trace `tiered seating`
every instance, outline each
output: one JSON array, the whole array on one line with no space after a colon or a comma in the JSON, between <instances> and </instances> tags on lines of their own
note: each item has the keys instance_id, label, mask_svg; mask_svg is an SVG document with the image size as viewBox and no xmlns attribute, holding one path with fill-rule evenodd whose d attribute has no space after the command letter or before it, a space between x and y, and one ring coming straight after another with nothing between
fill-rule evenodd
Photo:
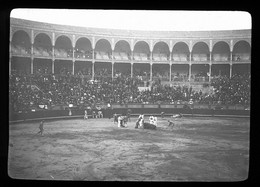
<instances>
[{"instance_id":1,"label":"tiered seating","mask_svg":"<svg viewBox=\"0 0 260 187\"><path fill-rule=\"evenodd\" d=\"M28 51L24 48L22 46L18 46L18 50L19 50L21 54L25 55L28 54Z\"/></svg>"},{"instance_id":2,"label":"tiered seating","mask_svg":"<svg viewBox=\"0 0 260 187\"><path fill-rule=\"evenodd\" d=\"M50 52L49 52L46 50L44 50L43 53L42 53L44 57L49 57L50 56Z\"/></svg>"},{"instance_id":3,"label":"tiered seating","mask_svg":"<svg viewBox=\"0 0 260 187\"><path fill-rule=\"evenodd\" d=\"M120 55L123 60L129 60L127 54L125 52L121 52Z\"/></svg>"},{"instance_id":4,"label":"tiered seating","mask_svg":"<svg viewBox=\"0 0 260 187\"><path fill-rule=\"evenodd\" d=\"M207 61L207 55L205 54L200 54L200 61Z\"/></svg>"},{"instance_id":5,"label":"tiered seating","mask_svg":"<svg viewBox=\"0 0 260 187\"><path fill-rule=\"evenodd\" d=\"M74 57L76 58L80 58L91 59L92 57L92 55L90 51L78 50L77 48L74 52Z\"/></svg>"},{"instance_id":6,"label":"tiered seating","mask_svg":"<svg viewBox=\"0 0 260 187\"><path fill-rule=\"evenodd\" d=\"M180 61L184 62L188 61L188 57L187 54L173 54L172 59L174 61ZM195 58L198 59L198 58L195 54Z\"/></svg>"},{"instance_id":7,"label":"tiered seating","mask_svg":"<svg viewBox=\"0 0 260 187\"><path fill-rule=\"evenodd\" d=\"M109 58L108 54L106 52L100 51L100 54L102 58L100 59L104 59L108 60Z\"/></svg>"},{"instance_id":8,"label":"tiered seating","mask_svg":"<svg viewBox=\"0 0 260 187\"><path fill-rule=\"evenodd\" d=\"M119 60L121 60L121 57L119 53L118 52L114 52L113 56L114 54L114 59Z\"/></svg>"},{"instance_id":9,"label":"tiered seating","mask_svg":"<svg viewBox=\"0 0 260 187\"><path fill-rule=\"evenodd\" d=\"M66 51L62 49L60 51L61 57L66 58L68 56Z\"/></svg>"},{"instance_id":10,"label":"tiered seating","mask_svg":"<svg viewBox=\"0 0 260 187\"><path fill-rule=\"evenodd\" d=\"M207 61L207 55L205 54L193 54L192 58L193 56L193 61Z\"/></svg>"},{"instance_id":11,"label":"tiered seating","mask_svg":"<svg viewBox=\"0 0 260 187\"><path fill-rule=\"evenodd\" d=\"M29 50L24 48L24 47L17 45L19 46L12 45L11 47L11 51L16 54L28 55L29 54Z\"/></svg>"},{"instance_id":12,"label":"tiered seating","mask_svg":"<svg viewBox=\"0 0 260 187\"><path fill-rule=\"evenodd\" d=\"M250 59L250 54L248 53L238 53L233 56L233 61L249 61Z\"/></svg>"},{"instance_id":13,"label":"tiered seating","mask_svg":"<svg viewBox=\"0 0 260 187\"><path fill-rule=\"evenodd\" d=\"M100 53L101 52L96 52L96 59L103 59Z\"/></svg>"},{"instance_id":14,"label":"tiered seating","mask_svg":"<svg viewBox=\"0 0 260 187\"><path fill-rule=\"evenodd\" d=\"M56 49L55 48L54 53L56 57L67 58L68 57L68 53L63 49Z\"/></svg>"},{"instance_id":15,"label":"tiered seating","mask_svg":"<svg viewBox=\"0 0 260 187\"><path fill-rule=\"evenodd\" d=\"M59 50L55 49L54 50L54 55L57 57L61 56L60 55L60 54Z\"/></svg>"},{"instance_id":16,"label":"tiered seating","mask_svg":"<svg viewBox=\"0 0 260 187\"><path fill-rule=\"evenodd\" d=\"M141 60L140 56L138 55L140 54L134 53L134 59L137 60Z\"/></svg>"},{"instance_id":17,"label":"tiered seating","mask_svg":"<svg viewBox=\"0 0 260 187\"><path fill-rule=\"evenodd\" d=\"M40 47L35 47L33 51L34 51L34 55L36 56L40 56L49 57L50 55L50 51L48 52L47 50Z\"/></svg>"},{"instance_id":18,"label":"tiered seating","mask_svg":"<svg viewBox=\"0 0 260 187\"><path fill-rule=\"evenodd\" d=\"M180 56L180 61L188 61L187 56L187 54L182 54L178 55Z\"/></svg>"},{"instance_id":19,"label":"tiered seating","mask_svg":"<svg viewBox=\"0 0 260 187\"><path fill-rule=\"evenodd\" d=\"M157 53L153 54L153 60L156 61L160 61L160 59L159 54L155 54Z\"/></svg>"},{"instance_id":20,"label":"tiered seating","mask_svg":"<svg viewBox=\"0 0 260 187\"><path fill-rule=\"evenodd\" d=\"M228 56L222 56L221 61L229 61Z\"/></svg>"},{"instance_id":21,"label":"tiered seating","mask_svg":"<svg viewBox=\"0 0 260 187\"><path fill-rule=\"evenodd\" d=\"M160 57L161 61L167 61L167 57L166 54L161 54Z\"/></svg>"},{"instance_id":22,"label":"tiered seating","mask_svg":"<svg viewBox=\"0 0 260 187\"><path fill-rule=\"evenodd\" d=\"M213 57L213 61L228 61L228 55L218 54L214 54Z\"/></svg>"},{"instance_id":23,"label":"tiered seating","mask_svg":"<svg viewBox=\"0 0 260 187\"><path fill-rule=\"evenodd\" d=\"M147 54L143 53L140 53L141 60L145 60L143 61L148 60L147 58Z\"/></svg>"},{"instance_id":24,"label":"tiered seating","mask_svg":"<svg viewBox=\"0 0 260 187\"><path fill-rule=\"evenodd\" d=\"M199 54L193 54L192 58L193 56L193 61L200 61L200 57Z\"/></svg>"},{"instance_id":25,"label":"tiered seating","mask_svg":"<svg viewBox=\"0 0 260 187\"><path fill-rule=\"evenodd\" d=\"M35 56L42 56L40 50L39 52L38 48L34 48L34 51L33 52Z\"/></svg>"},{"instance_id":26,"label":"tiered seating","mask_svg":"<svg viewBox=\"0 0 260 187\"><path fill-rule=\"evenodd\" d=\"M16 48L17 47L12 45L11 48L11 52L17 54L18 53L18 49Z\"/></svg>"},{"instance_id":27,"label":"tiered seating","mask_svg":"<svg viewBox=\"0 0 260 187\"><path fill-rule=\"evenodd\" d=\"M175 61L180 61L180 59L179 54L173 54L172 56L172 60Z\"/></svg>"},{"instance_id":28,"label":"tiered seating","mask_svg":"<svg viewBox=\"0 0 260 187\"><path fill-rule=\"evenodd\" d=\"M221 55L219 54L214 54L213 57L213 61L221 61L220 58L221 60Z\"/></svg>"}]
</instances>

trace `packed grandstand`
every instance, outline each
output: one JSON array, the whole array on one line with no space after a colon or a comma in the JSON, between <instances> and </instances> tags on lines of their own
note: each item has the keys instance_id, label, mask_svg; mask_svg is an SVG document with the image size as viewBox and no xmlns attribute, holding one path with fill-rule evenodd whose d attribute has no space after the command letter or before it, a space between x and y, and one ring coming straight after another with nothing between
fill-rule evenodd
<instances>
[{"instance_id":1,"label":"packed grandstand","mask_svg":"<svg viewBox=\"0 0 260 187\"><path fill-rule=\"evenodd\" d=\"M79 76L68 74L59 75L45 74L36 74L30 75L13 73L9 78L10 109L17 112L31 109L43 105L47 105L49 108L54 105L63 105L67 106L71 105L79 107L86 107L95 104L111 103L124 104L134 103L143 104L173 104L177 102L188 102L208 104L217 104L217 103L234 105L239 104L249 106L250 104L250 75L246 74L242 75L233 75L231 78L224 76L219 77L212 80L211 85L214 89L214 93L204 93L201 91L196 91L189 87L182 85L175 86L163 85L158 81L153 83L150 90L139 90L138 88L142 81L137 78L131 78L130 76L120 75L114 79L102 78L98 80L87 80L87 81Z\"/></svg>"},{"instance_id":2,"label":"packed grandstand","mask_svg":"<svg viewBox=\"0 0 260 187\"><path fill-rule=\"evenodd\" d=\"M250 86L251 82L250 69L250 31L235 31L195 32L191 33L179 32L167 32L163 33L151 32L151 37L144 32L127 32L114 30L110 31L99 29L90 29L39 23L25 20L11 19L11 27L9 73L9 109L14 112L28 111L32 109L51 108L59 105L83 108L97 104L172 104L187 103L237 105L250 106ZM105 38L96 39L96 44L92 43L96 35L101 35ZM117 38L115 42L110 39L111 36ZM147 44L154 40L154 45ZM145 36L149 39L139 39ZM201 36L203 41L197 41ZM60 35L60 30L65 33ZM76 31L80 33L77 37ZM128 38L128 33L132 38ZM132 39L135 34L136 39Z\"/></svg>"}]
</instances>

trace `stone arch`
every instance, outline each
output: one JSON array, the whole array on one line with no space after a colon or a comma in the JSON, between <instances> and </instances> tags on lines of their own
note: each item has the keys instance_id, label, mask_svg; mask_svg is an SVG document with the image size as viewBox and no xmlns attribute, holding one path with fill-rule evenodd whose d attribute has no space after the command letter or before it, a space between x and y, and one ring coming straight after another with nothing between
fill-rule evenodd
<instances>
[{"instance_id":1,"label":"stone arch","mask_svg":"<svg viewBox=\"0 0 260 187\"><path fill-rule=\"evenodd\" d=\"M193 45L192 50L192 60L195 61L208 61L209 59L210 53L208 44L202 41L198 41L200 42L197 42Z\"/></svg>"},{"instance_id":2,"label":"stone arch","mask_svg":"<svg viewBox=\"0 0 260 187\"><path fill-rule=\"evenodd\" d=\"M247 44L245 45L249 45L251 49L251 40L249 38L245 38L241 39L235 38L237 39L233 39L232 52L234 48L234 46L238 43L242 43L240 42Z\"/></svg>"},{"instance_id":3,"label":"stone arch","mask_svg":"<svg viewBox=\"0 0 260 187\"><path fill-rule=\"evenodd\" d=\"M128 42L125 40L118 40L115 44L114 52L115 51L130 52L131 52L131 47L129 43L130 42Z\"/></svg>"},{"instance_id":4,"label":"stone arch","mask_svg":"<svg viewBox=\"0 0 260 187\"><path fill-rule=\"evenodd\" d=\"M107 41L109 44L112 51L112 38L107 38L99 37L95 37L94 44L95 48L96 48L97 44L98 43L101 41Z\"/></svg>"},{"instance_id":5,"label":"stone arch","mask_svg":"<svg viewBox=\"0 0 260 187\"><path fill-rule=\"evenodd\" d=\"M63 39L65 37L69 39L71 44L71 46L73 46L72 43L72 35L65 34L59 33L55 33L54 44L56 45L57 40L62 37Z\"/></svg>"},{"instance_id":6,"label":"stone arch","mask_svg":"<svg viewBox=\"0 0 260 187\"><path fill-rule=\"evenodd\" d=\"M86 36L76 35L75 40L75 47L77 42L77 41L83 38L84 38L90 41L91 45L91 49L93 45L92 42L92 38L88 36Z\"/></svg>"},{"instance_id":7,"label":"stone arch","mask_svg":"<svg viewBox=\"0 0 260 187\"><path fill-rule=\"evenodd\" d=\"M189 55L190 53L188 44L185 42L180 41L174 44L176 45L173 46L172 53L172 60L175 61L188 61L189 59Z\"/></svg>"},{"instance_id":8,"label":"stone arch","mask_svg":"<svg viewBox=\"0 0 260 187\"><path fill-rule=\"evenodd\" d=\"M153 40L152 48L151 51L155 50L154 49L154 46L159 43L164 43L168 46L169 52L170 50L170 41L166 40L168 41L160 40Z\"/></svg>"},{"instance_id":9,"label":"stone arch","mask_svg":"<svg viewBox=\"0 0 260 187\"><path fill-rule=\"evenodd\" d=\"M65 58L69 57L72 58L73 54L73 53L72 49L73 51L72 43L71 39L67 36L65 35L61 35L57 37L55 41L54 52L56 57L60 57Z\"/></svg>"},{"instance_id":10,"label":"stone arch","mask_svg":"<svg viewBox=\"0 0 260 187\"><path fill-rule=\"evenodd\" d=\"M233 53L240 52L250 52L251 50L251 46L248 41L244 40L240 40L236 42L235 43L233 47Z\"/></svg>"},{"instance_id":11,"label":"stone arch","mask_svg":"<svg viewBox=\"0 0 260 187\"><path fill-rule=\"evenodd\" d=\"M29 40L31 43L31 34L29 29L24 28L10 27L10 34L11 32L10 37L10 41L14 40L13 39L13 35L14 37L15 33L20 32L24 32L29 36Z\"/></svg>"},{"instance_id":12,"label":"stone arch","mask_svg":"<svg viewBox=\"0 0 260 187\"><path fill-rule=\"evenodd\" d=\"M134 60L149 60L150 58L150 49L149 44L145 41L139 41L135 43L133 53Z\"/></svg>"},{"instance_id":13,"label":"stone arch","mask_svg":"<svg viewBox=\"0 0 260 187\"><path fill-rule=\"evenodd\" d=\"M43 33L38 33L35 38L34 40L33 47L33 51L34 55L39 56L43 56L50 57L52 54L52 44L51 39L47 34Z\"/></svg>"},{"instance_id":14,"label":"stone arch","mask_svg":"<svg viewBox=\"0 0 260 187\"><path fill-rule=\"evenodd\" d=\"M78 38L77 39L75 43L74 54L75 59L76 58L84 58L91 59L93 55L93 51L91 42L89 38L85 37L80 37Z\"/></svg>"},{"instance_id":15,"label":"stone arch","mask_svg":"<svg viewBox=\"0 0 260 187\"><path fill-rule=\"evenodd\" d=\"M151 52L151 49L149 43L150 45L149 40L141 39L136 39L133 44L133 49L135 49L136 44L141 43L139 42L143 43L143 42L147 44L148 46L149 51Z\"/></svg>"},{"instance_id":16,"label":"stone arch","mask_svg":"<svg viewBox=\"0 0 260 187\"><path fill-rule=\"evenodd\" d=\"M31 50L31 42L30 37L27 32L26 32L23 30L16 30L18 31L14 32L12 39L11 44L12 51L15 51L22 54L29 54Z\"/></svg>"},{"instance_id":17,"label":"stone arch","mask_svg":"<svg viewBox=\"0 0 260 187\"><path fill-rule=\"evenodd\" d=\"M212 60L215 61L229 61L230 57L230 47L228 43L224 41L219 41L215 43L212 49Z\"/></svg>"},{"instance_id":18,"label":"stone arch","mask_svg":"<svg viewBox=\"0 0 260 187\"><path fill-rule=\"evenodd\" d=\"M251 60L251 47L248 41L243 40L239 40L241 41L237 41L234 45L232 55L234 56L232 57L233 61L247 61Z\"/></svg>"},{"instance_id":19,"label":"stone arch","mask_svg":"<svg viewBox=\"0 0 260 187\"><path fill-rule=\"evenodd\" d=\"M227 45L228 43L229 51L231 51L231 43L230 39L215 39L217 40L212 40L212 48L211 52L212 52L214 45L220 42L223 43L221 42L225 42Z\"/></svg>"},{"instance_id":20,"label":"stone arch","mask_svg":"<svg viewBox=\"0 0 260 187\"><path fill-rule=\"evenodd\" d=\"M50 47L52 47L52 45L51 38L45 33L39 33L35 36L34 41L34 46Z\"/></svg>"},{"instance_id":21,"label":"stone arch","mask_svg":"<svg viewBox=\"0 0 260 187\"><path fill-rule=\"evenodd\" d=\"M129 43L125 40L120 40L116 42L114 49L114 58L117 60L130 60L131 58L131 47Z\"/></svg>"},{"instance_id":22,"label":"stone arch","mask_svg":"<svg viewBox=\"0 0 260 187\"><path fill-rule=\"evenodd\" d=\"M52 45L52 33L50 32L48 32L40 30L34 30L33 34L34 36L33 37L33 41L35 41L35 39L38 35L42 35L43 34L48 36L51 42Z\"/></svg>"},{"instance_id":23,"label":"stone arch","mask_svg":"<svg viewBox=\"0 0 260 187\"><path fill-rule=\"evenodd\" d=\"M170 52L169 46L166 42L162 41L158 41L160 42L157 42L154 44L152 52L158 52L162 51L167 53L168 55ZM164 48L161 50L160 46Z\"/></svg>"},{"instance_id":24,"label":"stone arch","mask_svg":"<svg viewBox=\"0 0 260 187\"><path fill-rule=\"evenodd\" d=\"M149 44L145 41L139 40L141 41L136 42L134 45L134 52L138 51L137 50L141 52L143 52L150 53L150 49Z\"/></svg>"},{"instance_id":25,"label":"stone arch","mask_svg":"<svg viewBox=\"0 0 260 187\"><path fill-rule=\"evenodd\" d=\"M96 43L94 51L95 51L95 58L98 59L105 59L103 60L111 59L112 57L112 50L111 43L106 39L99 39Z\"/></svg>"},{"instance_id":26,"label":"stone arch","mask_svg":"<svg viewBox=\"0 0 260 187\"><path fill-rule=\"evenodd\" d=\"M153 59L157 61L157 60L161 61L165 61L169 60L170 52L168 44L163 41L160 41L158 42L154 45L152 53L153 55Z\"/></svg>"},{"instance_id":27,"label":"stone arch","mask_svg":"<svg viewBox=\"0 0 260 187\"><path fill-rule=\"evenodd\" d=\"M96 42L95 47L95 51L99 49L99 50L107 52L107 51L111 52L112 51L112 47L110 42L108 41L110 40L104 39L100 39Z\"/></svg>"},{"instance_id":28,"label":"stone arch","mask_svg":"<svg viewBox=\"0 0 260 187\"><path fill-rule=\"evenodd\" d=\"M75 42L75 48L79 47L85 50L93 50L92 48L92 44L90 39L86 37L79 37Z\"/></svg>"}]
</instances>

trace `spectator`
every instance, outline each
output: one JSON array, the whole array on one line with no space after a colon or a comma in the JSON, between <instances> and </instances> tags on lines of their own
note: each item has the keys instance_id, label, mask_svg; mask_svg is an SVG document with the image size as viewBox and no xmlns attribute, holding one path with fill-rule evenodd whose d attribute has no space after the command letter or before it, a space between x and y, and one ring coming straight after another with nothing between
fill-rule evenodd
<instances>
[{"instance_id":1,"label":"spectator","mask_svg":"<svg viewBox=\"0 0 260 187\"><path fill-rule=\"evenodd\" d=\"M103 78L102 73L108 76L110 72L106 69L102 69L96 73L101 77L92 81L82 81L82 78L69 74L53 75L45 71L40 70L39 73L31 75L21 71L12 71L12 73L9 77L9 85L10 109L15 112L31 110L30 108L41 105L53 106L54 105L67 105L71 104L74 106L89 106L94 105L97 103L116 103L120 104L135 103L172 103L179 100L179 101L188 102L192 99L193 103L202 103L206 104L220 102L224 104L235 104L250 105L250 82L251 78L249 74L242 74L244 75L235 74L230 78L226 76L222 76L212 79L211 85L214 89L213 93L206 93L195 91L192 87L182 86L175 86L163 85L158 81L152 84L150 90L139 91L138 87L143 82L140 77L132 77L122 74L113 79ZM139 72L142 77L144 75Z\"/></svg>"}]
</instances>

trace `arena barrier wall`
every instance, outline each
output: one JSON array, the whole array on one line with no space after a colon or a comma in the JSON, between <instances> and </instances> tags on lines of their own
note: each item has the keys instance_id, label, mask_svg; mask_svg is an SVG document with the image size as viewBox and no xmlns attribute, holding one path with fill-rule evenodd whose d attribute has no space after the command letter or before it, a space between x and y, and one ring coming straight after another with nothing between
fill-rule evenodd
<instances>
[{"instance_id":1,"label":"arena barrier wall","mask_svg":"<svg viewBox=\"0 0 260 187\"><path fill-rule=\"evenodd\" d=\"M128 109L131 109L131 114L134 116L140 115L142 113L148 115L160 116L161 112L165 112L165 116L173 115L174 114L181 113L185 116L215 116L246 117L250 117L250 110L246 110L240 107L229 107L227 106L221 109L216 109L215 106L205 105L199 105L201 106L196 105L192 106L182 105L149 105L139 104L132 105L134 104L128 105L112 105L112 109L103 108L102 111L105 118L112 117L114 113L126 115ZM84 109L71 108L71 116L68 109L62 110L45 110L32 112L14 113L9 112L9 122L16 122L37 120L44 119L58 119L83 118L84 114ZM89 112L89 117L92 114Z\"/></svg>"}]
</instances>

